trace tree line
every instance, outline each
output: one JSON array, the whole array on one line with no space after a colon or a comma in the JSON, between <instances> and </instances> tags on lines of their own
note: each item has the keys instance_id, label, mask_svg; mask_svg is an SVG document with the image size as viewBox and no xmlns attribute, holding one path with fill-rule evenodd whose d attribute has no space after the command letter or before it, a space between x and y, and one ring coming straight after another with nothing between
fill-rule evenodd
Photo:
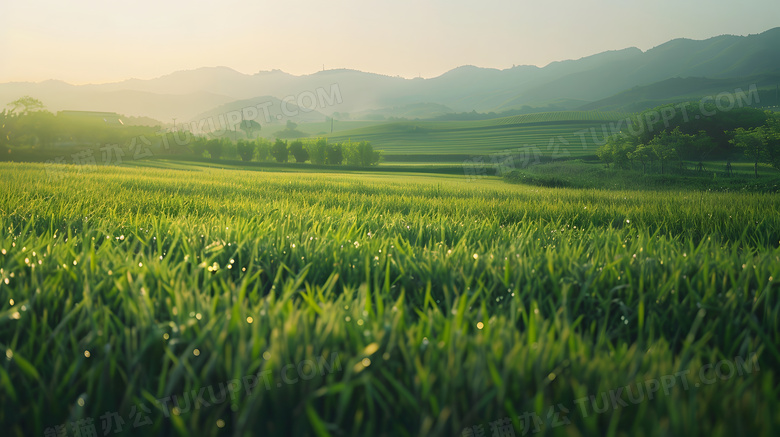
<instances>
[{"instance_id":1,"label":"tree line","mask_svg":"<svg viewBox=\"0 0 780 437\"><path fill-rule=\"evenodd\" d=\"M111 123L97 116L83 117L75 114L61 113L55 114L46 110L39 100L26 96L7 104L10 109L0 110L0 148L13 147L35 149L45 149L56 146L110 144L114 143L124 143L130 138L142 136L153 138L160 129L159 126L147 126L137 125L133 123L149 121L134 117L115 116Z\"/></svg>"},{"instance_id":2,"label":"tree line","mask_svg":"<svg viewBox=\"0 0 780 437\"><path fill-rule=\"evenodd\" d=\"M643 172L656 170L662 173L684 170L687 162L694 161L698 170L703 170L705 160L726 160L728 170L732 161L742 153L753 161L756 178L758 175L758 163L766 163L780 171L780 114L747 107L724 110L711 103L689 102L681 104L665 105L636 114L627 120L624 128L606 138L605 144L597 150L597 156L609 167L624 169L639 169Z\"/></svg>"},{"instance_id":3,"label":"tree line","mask_svg":"<svg viewBox=\"0 0 780 437\"><path fill-rule=\"evenodd\" d=\"M273 142L263 138L233 141L225 138L221 139L210 139L206 137L196 137L191 140L189 148L195 155L209 158L213 160L239 158L243 161L274 161L280 163L292 162L301 163L307 162L320 165L343 165L363 167L377 165L381 159L381 152L374 150L373 146L367 141L356 142L330 143L325 138L297 140L292 141L277 139Z\"/></svg>"},{"instance_id":4,"label":"tree line","mask_svg":"<svg viewBox=\"0 0 780 437\"><path fill-rule=\"evenodd\" d=\"M112 119L103 119L102 113L50 113L40 101L27 95L7 105L8 109L0 110L0 152L12 157L11 149L31 151L26 156L43 159L57 152L67 155L70 149L87 146L92 147L109 144L125 144L139 138L162 153L188 154L213 159L240 159L244 161L273 161L281 163L292 162L325 165L344 165L362 167L377 165L381 159L381 154L367 141L356 142L330 143L325 138L286 140L279 138L272 142L264 138L251 136L261 127L256 122L242 123L241 129L246 131L247 139L215 138L209 135L196 136L187 131L170 132L159 127L132 125L136 118L104 113ZM287 129L280 133L291 135L300 133L296 124L288 121Z\"/></svg>"}]
</instances>

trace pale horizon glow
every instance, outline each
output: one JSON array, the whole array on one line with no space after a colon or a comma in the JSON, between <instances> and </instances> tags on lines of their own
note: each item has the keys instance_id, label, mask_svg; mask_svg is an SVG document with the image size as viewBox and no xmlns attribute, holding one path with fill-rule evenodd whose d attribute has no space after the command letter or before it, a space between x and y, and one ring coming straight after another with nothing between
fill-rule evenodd
<instances>
[{"instance_id":1,"label":"pale horizon glow","mask_svg":"<svg viewBox=\"0 0 780 437\"><path fill-rule=\"evenodd\" d=\"M437 76L462 65L504 69L517 65L544 66L554 61L577 59L605 51L636 47L644 51L675 38L704 39L724 34L739 35L757 34L780 25L780 2L769 0L656 1L651 4L618 0L602 0L585 4L575 0L528 1L398 0L394 2L338 0L326 3L313 0L300 0L292 4L281 2L227 0L218 2L172 0L164 2L145 0L134 2L80 1L75 5L49 0L0 3L0 82L60 80L74 84L115 82L132 78L149 79L180 71L203 67L224 66L246 74L277 69L298 76L325 70L344 68L405 78Z\"/></svg>"}]
</instances>

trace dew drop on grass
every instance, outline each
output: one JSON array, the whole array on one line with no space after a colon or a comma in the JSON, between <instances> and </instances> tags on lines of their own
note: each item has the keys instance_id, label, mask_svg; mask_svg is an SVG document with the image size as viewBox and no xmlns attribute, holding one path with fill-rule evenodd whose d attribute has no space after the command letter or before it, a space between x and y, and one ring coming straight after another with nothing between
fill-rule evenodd
<instances>
[{"instance_id":1,"label":"dew drop on grass","mask_svg":"<svg viewBox=\"0 0 780 437\"><path fill-rule=\"evenodd\" d=\"M246 320L248 324L252 324L254 320L253 319L251 316L248 316L246 319Z\"/></svg>"},{"instance_id":2,"label":"dew drop on grass","mask_svg":"<svg viewBox=\"0 0 780 437\"><path fill-rule=\"evenodd\" d=\"M197 357L198 355L199 357L200 353L199 348L198 350L197 348L193 350L193 355Z\"/></svg>"},{"instance_id":3,"label":"dew drop on grass","mask_svg":"<svg viewBox=\"0 0 780 437\"><path fill-rule=\"evenodd\" d=\"M90 358L91 354L89 350L85 350L84 352L84 356L87 358Z\"/></svg>"},{"instance_id":4,"label":"dew drop on grass","mask_svg":"<svg viewBox=\"0 0 780 437\"><path fill-rule=\"evenodd\" d=\"M484 328L484 326L483 322L478 322L476 325L479 330L480 328L480 330Z\"/></svg>"}]
</instances>

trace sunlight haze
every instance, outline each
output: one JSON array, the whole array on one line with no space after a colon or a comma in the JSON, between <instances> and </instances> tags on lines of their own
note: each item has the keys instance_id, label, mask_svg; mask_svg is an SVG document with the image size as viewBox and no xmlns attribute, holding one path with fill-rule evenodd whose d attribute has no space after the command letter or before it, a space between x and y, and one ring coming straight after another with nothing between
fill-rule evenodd
<instances>
[{"instance_id":1,"label":"sunlight haze","mask_svg":"<svg viewBox=\"0 0 780 437\"><path fill-rule=\"evenodd\" d=\"M352 437L679 436L772 436L780 429L780 58L780 0L542 0L124 1L0 0L0 423L6 436Z\"/></svg>"},{"instance_id":2,"label":"sunlight haze","mask_svg":"<svg viewBox=\"0 0 780 437\"><path fill-rule=\"evenodd\" d=\"M556 60L575 59L604 51L634 46L645 50L675 38L703 39L723 34L745 35L759 33L778 24L780 2L764 0L736 2L720 0L709 2L706 8L689 1L631 2L611 0L585 3L572 0L540 2L518 1L465 2L440 0L379 2L342 0L329 2L306 0L296 2L184 1L111 2L88 0L75 3L36 0L21 2L3 2L0 6L0 82L57 79L76 84L110 82L133 78L149 79L176 71L208 66L226 66L246 74L275 69L302 76L324 69L347 68L401 77L434 77L464 64L503 69L521 64L543 66Z\"/></svg>"}]
</instances>

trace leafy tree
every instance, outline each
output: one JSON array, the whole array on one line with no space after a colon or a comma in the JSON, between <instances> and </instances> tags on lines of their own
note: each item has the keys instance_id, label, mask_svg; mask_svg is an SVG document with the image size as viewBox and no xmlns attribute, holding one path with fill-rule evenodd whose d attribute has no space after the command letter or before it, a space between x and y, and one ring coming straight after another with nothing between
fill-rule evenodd
<instances>
[{"instance_id":1,"label":"leafy tree","mask_svg":"<svg viewBox=\"0 0 780 437\"><path fill-rule=\"evenodd\" d=\"M698 166L701 171L704 167L703 162L705 160L717 151L716 144L714 140L710 137L704 131L700 131L688 144L687 148L684 152L685 156L689 158L698 160Z\"/></svg>"},{"instance_id":2,"label":"leafy tree","mask_svg":"<svg viewBox=\"0 0 780 437\"><path fill-rule=\"evenodd\" d=\"M302 163L306 161L309 157L308 152L304 149L303 144L299 139L290 143L289 148L289 152L294 158L297 163Z\"/></svg>"},{"instance_id":3,"label":"leafy tree","mask_svg":"<svg viewBox=\"0 0 780 437\"><path fill-rule=\"evenodd\" d=\"M360 166L360 158L359 153L357 147L357 143L352 143L351 141L343 145L343 150L344 160L347 166Z\"/></svg>"},{"instance_id":4,"label":"leafy tree","mask_svg":"<svg viewBox=\"0 0 780 437\"><path fill-rule=\"evenodd\" d=\"M613 144L608 140L606 143L597 149L596 154L599 159L605 163L607 168L609 168L609 166L614 160L614 150Z\"/></svg>"},{"instance_id":5,"label":"leafy tree","mask_svg":"<svg viewBox=\"0 0 780 437\"><path fill-rule=\"evenodd\" d=\"M198 136L193 139L190 143L189 147L194 155L200 157L204 156L207 146L208 140L204 137Z\"/></svg>"},{"instance_id":6,"label":"leafy tree","mask_svg":"<svg viewBox=\"0 0 780 437\"><path fill-rule=\"evenodd\" d=\"M261 125L253 120L244 120L239 124L239 128L246 134L248 140L254 137L256 132L261 131Z\"/></svg>"},{"instance_id":7,"label":"leafy tree","mask_svg":"<svg viewBox=\"0 0 780 437\"><path fill-rule=\"evenodd\" d=\"M743 150L744 154L754 162L754 173L756 178L758 178L758 164L767 158L766 148L761 135L756 129L746 130L742 128L737 128L733 134L734 137L731 141L736 147Z\"/></svg>"},{"instance_id":8,"label":"leafy tree","mask_svg":"<svg viewBox=\"0 0 780 437\"><path fill-rule=\"evenodd\" d=\"M648 145L650 146L657 159L661 162L661 173L664 174L664 164L669 161L675 159L680 159L679 151L688 148L693 140L693 136L681 133L679 126L670 132L664 130L658 135L652 138Z\"/></svg>"},{"instance_id":9,"label":"leafy tree","mask_svg":"<svg viewBox=\"0 0 780 437\"><path fill-rule=\"evenodd\" d=\"M765 140L767 144L767 153L768 163L773 166L776 170L780 170L780 115L776 115L768 120L765 130L766 134Z\"/></svg>"},{"instance_id":10,"label":"leafy tree","mask_svg":"<svg viewBox=\"0 0 780 437\"><path fill-rule=\"evenodd\" d=\"M617 167L624 168L629 168L631 160L630 153L636 149L635 138L622 134L616 134L608 138L604 145L597 150L597 156L608 165L613 162Z\"/></svg>"},{"instance_id":11,"label":"leafy tree","mask_svg":"<svg viewBox=\"0 0 780 437\"><path fill-rule=\"evenodd\" d=\"M240 157L237 150L237 144L231 140L227 137L224 137L220 140L222 144L222 152L220 156L221 159L233 159L231 160L239 159Z\"/></svg>"},{"instance_id":12,"label":"leafy tree","mask_svg":"<svg viewBox=\"0 0 780 437\"><path fill-rule=\"evenodd\" d=\"M310 161L314 164L325 164L327 157L327 150L328 146L326 138L320 138L315 142L311 142L305 145L308 153Z\"/></svg>"},{"instance_id":13,"label":"leafy tree","mask_svg":"<svg viewBox=\"0 0 780 437\"><path fill-rule=\"evenodd\" d=\"M270 152L271 156L278 162L281 163L287 162L289 158L287 145L286 142L280 139L276 139L275 144L271 147Z\"/></svg>"},{"instance_id":14,"label":"leafy tree","mask_svg":"<svg viewBox=\"0 0 780 437\"><path fill-rule=\"evenodd\" d=\"M758 166L759 162L765 162L780 170L780 118L773 116L768 119L766 124L762 126L748 130L741 128L736 129L732 134L733 135L732 144L741 149L754 163L754 173L756 178L758 178Z\"/></svg>"},{"instance_id":15,"label":"leafy tree","mask_svg":"<svg viewBox=\"0 0 780 437\"><path fill-rule=\"evenodd\" d=\"M238 154L242 160L246 162L251 161L254 155L255 151L255 143L252 141L247 141L239 140L236 145L236 149Z\"/></svg>"},{"instance_id":16,"label":"leafy tree","mask_svg":"<svg viewBox=\"0 0 780 437\"><path fill-rule=\"evenodd\" d=\"M22 114L26 114L33 111L42 110L44 107L43 103L39 100L28 96L24 96L8 104L11 108L11 112ZM22 108L21 112L17 111Z\"/></svg>"},{"instance_id":17,"label":"leafy tree","mask_svg":"<svg viewBox=\"0 0 780 437\"><path fill-rule=\"evenodd\" d=\"M372 145L368 141L364 141L359 143L358 148L360 156L360 161L362 166L378 165L381 159L381 152L374 150Z\"/></svg>"},{"instance_id":18,"label":"leafy tree","mask_svg":"<svg viewBox=\"0 0 780 437\"><path fill-rule=\"evenodd\" d=\"M263 138L257 138L255 141L255 158L259 161L266 161L270 157L270 153L271 145L269 141Z\"/></svg>"},{"instance_id":19,"label":"leafy tree","mask_svg":"<svg viewBox=\"0 0 780 437\"><path fill-rule=\"evenodd\" d=\"M212 160L219 160L222 155L224 150L224 146L223 142L219 139L212 139L207 141L206 146L206 151L208 151L210 155Z\"/></svg>"},{"instance_id":20,"label":"leafy tree","mask_svg":"<svg viewBox=\"0 0 780 437\"><path fill-rule=\"evenodd\" d=\"M343 161L344 157L343 152L343 145L339 143L335 143L333 144L327 144L326 153L327 164L332 165L341 165Z\"/></svg>"},{"instance_id":21,"label":"leafy tree","mask_svg":"<svg viewBox=\"0 0 780 437\"><path fill-rule=\"evenodd\" d=\"M346 160L348 165L365 167L378 164L380 160L380 151L374 151L372 145L366 141L355 143L348 143L344 148L344 157Z\"/></svg>"},{"instance_id":22,"label":"leafy tree","mask_svg":"<svg viewBox=\"0 0 780 437\"><path fill-rule=\"evenodd\" d=\"M615 142L613 146L613 158L616 165L621 168L628 168L631 163L630 153L634 151L636 148L632 138L625 136L620 136Z\"/></svg>"},{"instance_id":23,"label":"leafy tree","mask_svg":"<svg viewBox=\"0 0 780 437\"><path fill-rule=\"evenodd\" d=\"M14 128L9 137L9 141L13 144L19 146L38 146L45 147L52 143L57 137L57 133L61 128L60 124L55 115L47 111L36 111L32 112L23 112L13 117L14 123Z\"/></svg>"},{"instance_id":24,"label":"leafy tree","mask_svg":"<svg viewBox=\"0 0 780 437\"><path fill-rule=\"evenodd\" d=\"M647 164L651 164L655 160L656 156L651 147L643 144L641 144L636 147L634 151L630 152L628 156L633 161L639 161L642 165L643 173L646 173Z\"/></svg>"},{"instance_id":25,"label":"leafy tree","mask_svg":"<svg viewBox=\"0 0 780 437\"><path fill-rule=\"evenodd\" d=\"M41 110L39 111L31 112L24 116L30 123L31 131L37 140L36 143L42 147L48 147L57 137L58 124L55 115L48 111Z\"/></svg>"},{"instance_id":26,"label":"leafy tree","mask_svg":"<svg viewBox=\"0 0 780 437\"><path fill-rule=\"evenodd\" d=\"M14 120L14 114L3 109L0 113L0 147L6 147L10 142L10 136L12 129L12 124Z\"/></svg>"}]
</instances>

